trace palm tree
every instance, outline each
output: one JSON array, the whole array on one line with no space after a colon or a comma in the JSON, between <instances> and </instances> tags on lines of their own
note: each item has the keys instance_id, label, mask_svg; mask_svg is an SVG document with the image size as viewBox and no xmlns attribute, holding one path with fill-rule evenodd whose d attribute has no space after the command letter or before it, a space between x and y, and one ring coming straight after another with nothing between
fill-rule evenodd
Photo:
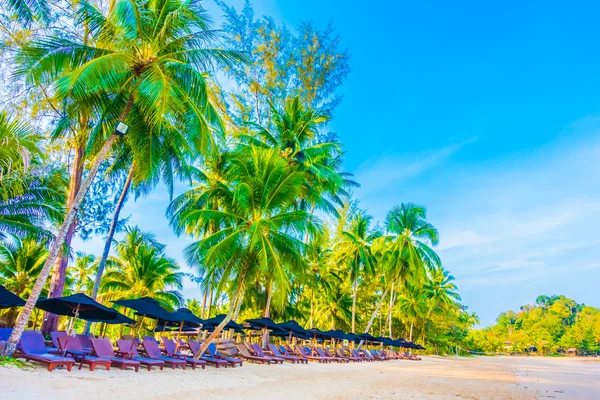
<instances>
[{"instance_id":1,"label":"palm tree","mask_svg":"<svg viewBox=\"0 0 600 400\"><path fill-rule=\"evenodd\" d=\"M347 188L359 186L349 178L353 175L339 171L341 164L341 144L337 142L319 142L317 138L318 132L328 121L329 117L302 104L299 96L287 98L281 108L270 105L273 117L269 127L265 127L254 124L249 124L253 129L250 133L244 132L237 135L241 142L241 146L256 146L277 149L282 157L292 166L300 169L306 173L306 180L307 190L301 202L302 208L313 211L317 209L337 216L336 206L343 206L342 196L348 197Z\"/></svg>"},{"instance_id":2,"label":"palm tree","mask_svg":"<svg viewBox=\"0 0 600 400\"><path fill-rule=\"evenodd\" d=\"M5 113L0 113L0 241L7 235L15 234L21 237L34 236L41 240L47 240L53 236L44 225L48 223L54 223L64 217L64 198L63 193L65 182L61 171L54 168L42 166L43 150L38 146L42 139L33 132L32 128L17 119L10 120Z\"/></svg>"},{"instance_id":3,"label":"palm tree","mask_svg":"<svg viewBox=\"0 0 600 400\"><path fill-rule=\"evenodd\" d=\"M179 124L194 143L201 147L213 141L205 118L210 112L205 71L215 66L243 60L235 53L206 47L216 36L210 29L205 13L199 2L183 2L179 0L117 0L107 14L85 1L79 3L79 18L88 22L95 43L89 44L56 36L37 39L23 49L16 59L20 66L16 73L34 81L56 78L53 88L58 99L93 107L100 116L90 136L90 144L102 143L101 137L107 138L97 152L88 174L71 205L39 277L2 354L11 355L14 351L52 266L55 261L82 202L101 164L119 137L117 129L128 123L132 128L127 132L136 144L134 151L150 144L148 130L137 131L135 121L140 120L156 134L164 132L163 128Z\"/></svg>"},{"instance_id":4,"label":"palm tree","mask_svg":"<svg viewBox=\"0 0 600 400\"><path fill-rule=\"evenodd\" d=\"M172 310L183 304L183 299L179 291L183 288L182 282L184 275L175 261L164 254L164 245L155 242L152 235L141 231L137 228L128 228L125 238L116 246L117 256L109 258L108 268L102 280L100 299L109 300L124 298L131 298L148 296L154 298L167 308Z\"/></svg>"},{"instance_id":5,"label":"palm tree","mask_svg":"<svg viewBox=\"0 0 600 400\"><path fill-rule=\"evenodd\" d=\"M375 265L375 259L371 251L371 243L380 236L380 231L370 229L370 222L372 218L360 210L351 220L348 229L343 231L341 239L336 247L336 251L339 261L347 266L352 284L352 294L353 302L352 307L351 332L355 333L356 311L356 303L359 280L363 274L373 274Z\"/></svg>"},{"instance_id":6,"label":"palm tree","mask_svg":"<svg viewBox=\"0 0 600 400\"><path fill-rule=\"evenodd\" d=\"M252 147L248 152L233 154L230 165L226 169L226 179L213 191L208 192L203 199L203 193L196 193L203 202L186 202L184 207L174 211L171 223L177 233L194 232L201 239L187 247L185 253L188 263L206 268L208 275L217 274L221 277L218 290L229 287L229 312L224 320L204 343L205 348L218 335L223 327L239 309L244 295L245 284L256 280L263 276L273 277L274 283L280 287L280 292L288 292L290 285L290 276L306 268L306 262L303 256L307 250L305 243L298 238L308 229L314 230L314 223L305 211L293 209L303 190L304 173L291 169L275 150ZM206 206L207 202L217 205L217 210ZM203 235L209 229L214 229L214 233Z\"/></svg>"},{"instance_id":7,"label":"palm tree","mask_svg":"<svg viewBox=\"0 0 600 400\"><path fill-rule=\"evenodd\" d=\"M413 335L413 328L419 318L423 318L427 312L428 302L427 304L427 299L422 289L417 286L411 285L407 285L404 294L399 297L398 302L398 309L409 322L410 320L410 326L409 341L412 341Z\"/></svg>"},{"instance_id":8,"label":"palm tree","mask_svg":"<svg viewBox=\"0 0 600 400\"><path fill-rule=\"evenodd\" d=\"M0 241L0 276L2 283L6 288L20 297L26 298L30 295L35 277L39 275L48 253L46 249L48 244L44 241L38 241L38 237L27 237L22 239L15 235L10 235L7 241ZM14 309L8 312L7 320L9 327L13 324L16 317Z\"/></svg>"},{"instance_id":9,"label":"palm tree","mask_svg":"<svg viewBox=\"0 0 600 400\"><path fill-rule=\"evenodd\" d=\"M13 235L5 242L0 242L0 276L5 287L20 297L28 297L31 293L34 280L39 274L48 254L46 242L39 242L35 237L27 237L22 239L17 236Z\"/></svg>"},{"instance_id":10,"label":"palm tree","mask_svg":"<svg viewBox=\"0 0 600 400\"><path fill-rule=\"evenodd\" d=\"M380 250L380 262L386 267L386 276L391 288L388 313L388 323L390 334L392 334L392 313L395 302L395 290L397 285L400 289L410 280L416 284L421 285L425 279L427 270L430 270L441 265L441 261L430 245L435 246L438 242L438 233L434 226L426 221L426 208L410 203L404 203L399 206L395 207L387 214L385 223L387 234L379 239L377 246Z\"/></svg>"},{"instance_id":11,"label":"palm tree","mask_svg":"<svg viewBox=\"0 0 600 400\"><path fill-rule=\"evenodd\" d=\"M455 278L446 270L441 266L439 268L435 268L431 273L431 277L428 283L424 285L424 288L431 305L427 313L428 318L435 307L445 306L456 301L460 301L461 297L458 293L458 289L454 282L453 282Z\"/></svg>"},{"instance_id":12,"label":"palm tree","mask_svg":"<svg viewBox=\"0 0 600 400\"><path fill-rule=\"evenodd\" d=\"M70 273L68 278L71 282L70 289L75 293L81 293L79 292L89 293L93 287L93 277L96 271L97 266L95 262L96 258L94 255L81 252L76 252L76 259L74 264L69 271Z\"/></svg>"}]
</instances>

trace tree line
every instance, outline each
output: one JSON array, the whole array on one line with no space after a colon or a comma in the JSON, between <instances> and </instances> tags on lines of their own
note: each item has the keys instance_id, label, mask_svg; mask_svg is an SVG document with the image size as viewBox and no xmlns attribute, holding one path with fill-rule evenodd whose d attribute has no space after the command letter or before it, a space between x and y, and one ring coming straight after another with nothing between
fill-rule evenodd
<instances>
[{"instance_id":1,"label":"tree line","mask_svg":"<svg viewBox=\"0 0 600 400\"><path fill-rule=\"evenodd\" d=\"M171 310L186 304L204 318L223 310L228 316L210 337L216 336L228 320L260 315L281 319L295 318L310 327L373 333L422 341L441 353L463 341L478 317L461 304L456 284L435 251L440 236L421 205L399 202L381 222L374 222L352 193L359 184L343 167L343 145L329 124L341 99L339 90L350 70L350 57L332 26L321 29L306 21L291 29L267 17L256 18L249 1L239 10L217 1L223 13L221 29L217 30L199 1L165 0L66 1L55 3L38 0L27 2L5 1L0 20L5 88L0 117L0 193L0 282L29 301L16 318L14 332L4 352L10 354L21 332L29 325L47 332L58 329L58 317L35 315L33 306L40 295L55 297L80 290L101 301L149 295ZM153 234L130 225L120 212L126 201L151 193L161 183L172 197L165 214L174 233L194 239L184 252L185 263L195 271L190 278L199 284L200 300L182 299L184 273ZM74 237L105 237L103 254L73 253L71 242ZM175 197L174 185L181 180L187 188ZM113 239L118 232L126 233L121 241Z\"/></svg>"}]
</instances>

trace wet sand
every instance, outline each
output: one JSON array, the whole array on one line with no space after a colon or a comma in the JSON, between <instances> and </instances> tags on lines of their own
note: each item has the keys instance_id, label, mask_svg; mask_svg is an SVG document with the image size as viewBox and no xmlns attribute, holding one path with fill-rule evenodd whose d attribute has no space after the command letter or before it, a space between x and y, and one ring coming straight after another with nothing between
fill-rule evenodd
<instances>
[{"instance_id":1,"label":"wet sand","mask_svg":"<svg viewBox=\"0 0 600 400\"><path fill-rule=\"evenodd\" d=\"M211 399L452 399L526 399L546 398L567 399L587 399L600 398L600 363L570 359L505 357L452 358L425 357L422 362L396 361L353 364L261 365L245 363L243 367L234 369L178 370L151 371L141 370L138 374L131 370L121 371L117 369L90 371L84 366L82 370L59 370L49 373L42 366L23 369L0 367L0 398L13 399L93 399L97 398L158 399L206 398Z\"/></svg>"}]
</instances>

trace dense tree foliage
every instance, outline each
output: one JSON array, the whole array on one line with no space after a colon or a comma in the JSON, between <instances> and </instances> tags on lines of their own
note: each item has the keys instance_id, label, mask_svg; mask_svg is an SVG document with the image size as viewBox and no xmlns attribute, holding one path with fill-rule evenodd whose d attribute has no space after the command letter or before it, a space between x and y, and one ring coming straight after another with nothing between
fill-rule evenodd
<instances>
[{"instance_id":1,"label":"dense tree foliage","mask_svg":"<svg viewBox=\"0 0 600 400\"><path fill-rule=\"evenodd\" d=\"M470 332L466 345L473 351L512 353L538 352L542 354L564 353L574 349L580 354L600 352L600 310L577 302L564 296L542 296L537 297L535 304L525 305L521 307L519 312L509 311L500 314L495 325L487 328Z\"/></svg>"},{"instance_id":2,"label":"dense tree foliage","mask_svg":"<svg viewBox=\"0 0 600 400\"><path fill-rule=\"evenodd\" d=\"M478 321L460 302L459 290L434 249L441 238L423 206L399 201L382 222L375 221L351 193L359 184L343 168L343 146L329 124L342 97L339 89L349 72L349 56L331 25L322 30L305 21L290 29L267 17L257 19L249 2L239 11L219 1L223 14L222 33L214 30L200 1L152 0L85 1L50 3L38 0L29 2L2 1L2 66L13 72L4 78L9 95L2 103L15 117L0 116L0 283L27 299L5 353L11 352L25 326L54 330L60 320L31 311L38 297L84 292L105 303L120 298L151 296L171 310L185 305L204 318L223 312L228 316L209 338L215 338L228 320L264 316L280 320L293 318L308 327L354 331L416 340L442 354L463 343L470 327ZM124 238L117 242L113 236L126 225L119 213L132 192L136 197L150 193L161 180L173 198L166 212L173 232L193 238L182 257L194 272L186 275L199 286L198 299L184 299L181 293L186 274L153 233L126 226ZM72 239L106 234L103 254L83 254L72 249ZM188 184L182 193L173 194L177 179ZM17 317L13 310L5 314L11 325ZM152 328L141 319L138 329Z\"/></svg>"}]
</instances>

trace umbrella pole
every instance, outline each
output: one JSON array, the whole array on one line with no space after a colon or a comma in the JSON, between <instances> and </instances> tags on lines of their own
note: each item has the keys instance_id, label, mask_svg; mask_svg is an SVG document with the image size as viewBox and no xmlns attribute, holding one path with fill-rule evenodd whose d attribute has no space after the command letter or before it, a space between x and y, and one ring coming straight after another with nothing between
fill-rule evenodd
<instances>
[{"instance_id":1,"label":"umbrella pole","mask_svg":"<svg viewBox=\"0 0 600 400\"><path fill-rule=\"evenodd\" d=\"M182 330L183 325L183 321L180 321L179 331L176 338L177 340L178 343L179 341L179 340Z\"/></svg>"},{"instance_id":2,"label":"umbrella pole","mask_svg":"<svg viewBox=\"0 0 600 400\"><path fill-rule=\"evenodd\" d=\"M78 316L80 307L80 304L78 304L75 310L74 316L71 319L69 326L68 333L69 331L68 336L71 336L72 334L74 323Z\"/></svg>"},{"instance_id":3,"label":"umbrella pole","mask_svg":"<svg viewBox=\"0 0 600 400\"><path fill-rule=\"evenodd\" d=\"M139 326L137 331L135 335L133 335L137 337L139 333L141 330L141 328L143 324L143 320L145 316L145 314L141 316Z\"/></svg>"}]
</instances>

